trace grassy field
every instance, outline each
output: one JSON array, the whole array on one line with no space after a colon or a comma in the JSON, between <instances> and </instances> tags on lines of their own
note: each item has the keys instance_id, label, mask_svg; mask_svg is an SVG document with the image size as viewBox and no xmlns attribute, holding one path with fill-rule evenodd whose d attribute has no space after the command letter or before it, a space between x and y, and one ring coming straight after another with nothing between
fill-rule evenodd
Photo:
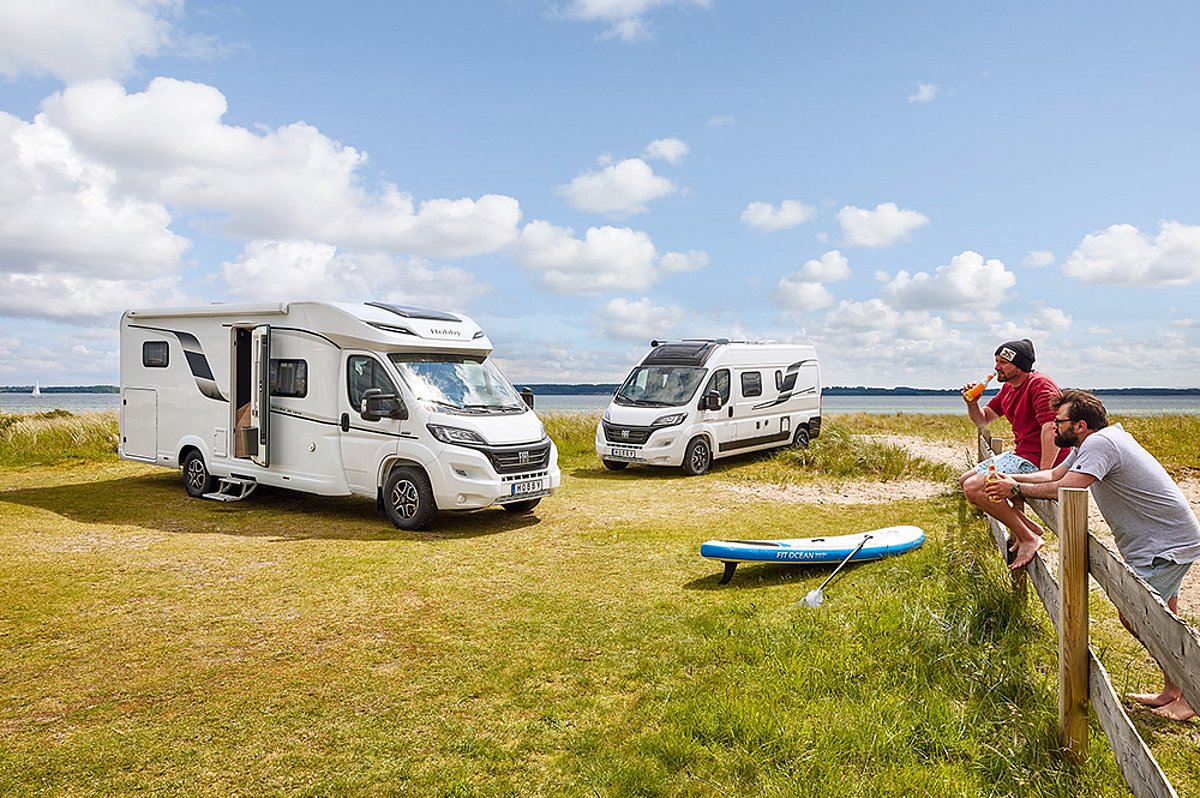
<instances>
[{"instance_id":1,"label":"grassy field","mask_svg":"<svg viewBox=\"0 0 1200 798\"><path fill-rule=\"evenodd\" d=\"M955 494L949 470L893 451L859 454L848 432L915 432L911 420L833 423L809 451L723 461L701 478L646 468L607 473L590 450L596 416L559 415L546 420L560 450L564 487L528 517L493 511L438 517L435 533L394 531L364 499L324 499L262 488L246 502L228 505L187 499L177 473L115 460L113 417L0 421L0 795L855 796L1123 795L1127 792L1102 735L1094 727L1087 765L1068 766L1056 751L1055 640L1040 608L1017 604L980 521ZM796 605L830 570L803 566L742 566L730 585L719 586L720 566L698 558L699 543L713 537L774 537L844 533L898 523L922 525L930 540L916 553L843 570L817 610ZM742 481L891 480L908 473L947 481L947 493L931 500L871 505L791 504L750 499L726 488ZM1200 789L1194 729L1138 714L1137 721L1181 795ZM1115 636L1103 655L1121 690L1148 687L1154 682L1136 646ZM1196 455L1181 452L1179 468L1194 468Z\"/></svg>"}]
</instances>

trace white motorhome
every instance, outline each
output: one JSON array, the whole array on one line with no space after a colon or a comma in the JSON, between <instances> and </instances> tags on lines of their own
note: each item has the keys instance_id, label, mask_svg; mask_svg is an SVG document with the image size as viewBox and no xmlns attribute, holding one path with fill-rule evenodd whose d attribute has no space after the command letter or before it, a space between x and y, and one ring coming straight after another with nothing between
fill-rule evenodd
<instances>
[{"instance_id":1,"label":"white motorhome","mask_svg":"<svg viewBox=\"0 0 1200 798\"><path fill-rule=\"evenodd\" d=\"M194 308L126 311L121 320L120 458L182 469L184 485L189 495L227 501L243 499L260 484L331 496L359 495L372 498L399 529L427 528L437 510L470 510L499 505L512 512L528 512L561 484L556 448L532 409L489 359L493 347L483 331L469 318L455 313L374 302L361 304L307 301L264 305L214 305Z\"/></svg>"},{"instance_id":2,"label":"white motorhome","mask_svg":"<svg viewBox=\"0 0 1200 798\"><path fill-rule=\"evenodd\" d=\"M785 445L805 446L821 433L821 389L816 351L812 346L737 341L687 339L676 342L651 342L652 349L632 371L614 395L596 430L595 450L605 466L616 471L633 464L681 466L688 475L705 473L715 459Z\"/></svg>"}]
</instances>

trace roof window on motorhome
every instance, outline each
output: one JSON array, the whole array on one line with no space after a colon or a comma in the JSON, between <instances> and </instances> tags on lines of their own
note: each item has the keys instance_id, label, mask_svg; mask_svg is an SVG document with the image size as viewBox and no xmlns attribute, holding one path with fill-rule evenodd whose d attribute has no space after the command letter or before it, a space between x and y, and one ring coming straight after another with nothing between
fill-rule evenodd
<instances>
[{"instance_id":1,"label":"roof window on motorhome","mask_svg":"<svg viewBox=\"0 0 1200 798\"><path fill-rule=\"evenodd\" d=\"M389 357L409 389L417 399L431 404L444 411L460 413L504 413L525 412L528 408L517 392L489 360L471 355L426 353L391 353Z\"/></svg>"},{"instance_id":2,"label":"roof window on motorhome","mask_svg":"<svg viewBox=\"0 0 1200 798\"><path fill-rule=\"evenodd\" d=\"M645 406L677 406L689 403L705 374L705 368L678 366L667 366L640 366L634 369L614 397L614 401L619 404Z\"/></svg>"}]
</instances>

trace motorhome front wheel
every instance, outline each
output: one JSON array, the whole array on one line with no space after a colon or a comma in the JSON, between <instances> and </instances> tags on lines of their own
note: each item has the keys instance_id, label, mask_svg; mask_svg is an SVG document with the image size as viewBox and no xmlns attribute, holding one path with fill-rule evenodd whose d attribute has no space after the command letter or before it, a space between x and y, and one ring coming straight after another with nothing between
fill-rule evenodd
<instances>
[{"instance_id":1,"label":"motorhome front wheel","mask_svg":"<svg viewBox=\"0 0 1200 798\"><path fill-rule=\"evenodd\" d=\"M698 437L692 440L688 446L682 466L685 473L692 476L704 474L710 467L712 460L711 450L706 440Z\"/></svg>"},{"instance_id":2,"label":"motorhome front wheel","mask_svg":"<svg viewBox=\"0 0 1200 798\"><path fill-rule=\"evenodd\" d=\"M397 528L413 531L427 528L432 520L437 508L428 476L420 469L406 466L393 469L386 482L384 492L384 507L389 518Z\"/></svg>"}]
</instances>

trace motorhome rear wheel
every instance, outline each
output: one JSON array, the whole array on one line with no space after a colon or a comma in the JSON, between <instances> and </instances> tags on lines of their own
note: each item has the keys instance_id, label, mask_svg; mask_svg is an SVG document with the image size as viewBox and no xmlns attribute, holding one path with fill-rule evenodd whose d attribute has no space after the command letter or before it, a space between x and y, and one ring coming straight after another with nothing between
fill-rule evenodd
<instances>
[{"instance_id":1,"label":"motorhome rear wheel","mask_svg":"<svg viewBox=\"0 0 1200 798\"><path fill-rule=\"evenodd\" d=\"M810 442L808 428L801 426L796 429L792 444L794 448L807 448Z\"/></svg>"},{"instance_id":2,"label":"motorhome rear wheel","mask_svg":"<svg viewBox=\"0 0 1200 798\"><path fill-rule=\"evenodd\" d=\"M197 451L193 450L185 457L182 467L182 472L184 487L189 496L198 499L215 490L217 480L209 473L202 455Z\"/></svg>"}]
</instances>

